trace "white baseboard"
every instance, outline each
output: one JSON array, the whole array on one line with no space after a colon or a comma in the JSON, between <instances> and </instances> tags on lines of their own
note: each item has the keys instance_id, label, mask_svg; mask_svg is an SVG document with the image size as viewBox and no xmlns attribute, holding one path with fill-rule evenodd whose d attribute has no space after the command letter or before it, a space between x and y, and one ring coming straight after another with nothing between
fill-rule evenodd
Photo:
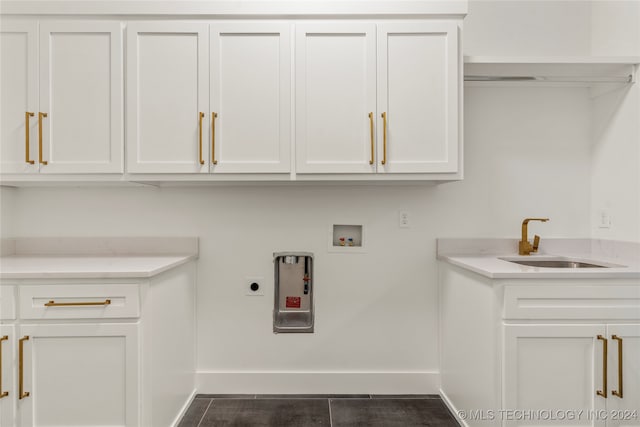
<instances>
[{"instance_id":1,"label":"white baseboard","mask_svg":"<svg viewBox=\"0 0 640 427\"><path fill-rule=\"evenodd\" d=\"M459 411L444 392L440 389L439 393L443 401L449 409L450 411L453 415L460 426L465 427L469 427L469 426L466 421L459 417L460 412Z\"/></svg>"},{"instance_id":2,"label":"white baseboard","mask_svg":"<svg viewBox=\"0 0 640 427\"><path fill-rule=\"evenodd\" d=\"M181 420L192 403L197 393L197 389L194 389L176 417L170 425L172 427L177 427Z\"/></svg>"},{"instance_id":3,"label":"white baseboard","mask_svg":"<svg viewBox=\"0 0 640 427\"><path fill-rule=\"evenodd\" d=\"M440 385L440 377L438 372L417 371L413 372L239 372L217 371L200 371L195 374L198 393L209 394L438 394Z\"/></svg>"}]
</instances>

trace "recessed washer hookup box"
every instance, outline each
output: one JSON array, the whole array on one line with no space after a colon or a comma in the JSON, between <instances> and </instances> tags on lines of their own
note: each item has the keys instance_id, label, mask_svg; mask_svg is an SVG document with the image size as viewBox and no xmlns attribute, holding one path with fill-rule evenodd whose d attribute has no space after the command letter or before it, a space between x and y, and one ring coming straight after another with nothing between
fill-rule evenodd
<instances>
[{"instance_id":1,"label":"recessed washer hookup box","mask_svg":"<svg viewBox=\"0 0 640 427\"><path fill-rule=\"evenodd\" d=\"M314 329L313 268L313 254L305 252L283 252L274 254L274 272L275 276L273 322L273 333L312 333Z\"/></svg>"}]
</instances>

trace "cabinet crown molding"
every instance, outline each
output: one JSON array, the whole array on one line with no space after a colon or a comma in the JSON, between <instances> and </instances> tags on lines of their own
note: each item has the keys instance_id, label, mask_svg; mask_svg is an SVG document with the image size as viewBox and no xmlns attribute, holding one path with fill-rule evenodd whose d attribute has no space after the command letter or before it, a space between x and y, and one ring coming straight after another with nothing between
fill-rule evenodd
<instances>
[{"instance_id":1,"label":"cabinet crown molding","mask_svg":"<svg viewBox=\"0 0 640 427\"><path fill-rule=\"evenodd\" d=\"M221 0L215 1L193 0L152 1L146 0L90 0L86 1L76 0L10 0L0 2L0 15L141 15L214 16L231 17L235 16L250 17L284 17L307 16L321 17L328 16L382 16L399 17L406 16L417 17L424 15L465 16L469 7L467 0L351 0L347 1L331 0L283 0L269 1L263 0L245 1Z\"/></svg>"}]
</instances>

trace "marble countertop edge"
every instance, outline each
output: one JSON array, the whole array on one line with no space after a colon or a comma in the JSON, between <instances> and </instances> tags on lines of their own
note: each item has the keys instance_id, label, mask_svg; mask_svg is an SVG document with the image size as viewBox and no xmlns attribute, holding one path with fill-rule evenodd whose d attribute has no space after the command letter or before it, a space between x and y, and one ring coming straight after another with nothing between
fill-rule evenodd
<instances>
[{"instance_id":1,"label":"marble countertop edge","mask_svg":"<svg viewBox=\"0 0 640 427\"><path fill-rule=\"evenodd\" d=\"M604 241L593 239L555 239L547 242L547 247L539 253L521 257L514 248L514 243L517 249L517 239L438 239L438 248L437 259L457 266L491 279L640 279L640 244L629 242ZM520 265L500 258L522 259L567 258L579 261L607 265L609 268L554 268Z\"/></svg>"}]
</instances>

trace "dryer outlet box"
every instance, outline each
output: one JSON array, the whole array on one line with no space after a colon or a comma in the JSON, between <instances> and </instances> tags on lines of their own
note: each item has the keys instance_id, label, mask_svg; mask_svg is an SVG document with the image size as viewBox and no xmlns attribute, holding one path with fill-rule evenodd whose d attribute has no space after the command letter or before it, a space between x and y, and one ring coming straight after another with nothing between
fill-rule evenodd
<instances>
[{"instance_id":1,"label":"dryer outlet box","mask_svg":"<svg viewBox=\"0 0 640 427\"><path fill-rule=\"evenodd\" d=\"M264 277L245 277L245 296L264 296Z\"/></svg>"}]
</instances>

